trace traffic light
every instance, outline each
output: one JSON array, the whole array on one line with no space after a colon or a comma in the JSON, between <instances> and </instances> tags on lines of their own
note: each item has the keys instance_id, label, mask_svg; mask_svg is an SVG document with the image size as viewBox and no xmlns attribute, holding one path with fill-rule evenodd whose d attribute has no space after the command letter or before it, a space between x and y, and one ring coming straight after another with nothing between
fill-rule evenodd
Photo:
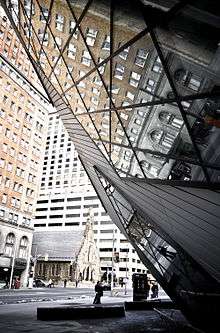
<instances>
[{"instance_id":1,"label":"traffic light","mask_svg":"<svg viewBox=\"0 0 220 333\"><path fill-rule=\"evenodd\" d=\"M114 252L114 259L117 264L119 261L119 252Z\"/></svg>"}]
</instances>

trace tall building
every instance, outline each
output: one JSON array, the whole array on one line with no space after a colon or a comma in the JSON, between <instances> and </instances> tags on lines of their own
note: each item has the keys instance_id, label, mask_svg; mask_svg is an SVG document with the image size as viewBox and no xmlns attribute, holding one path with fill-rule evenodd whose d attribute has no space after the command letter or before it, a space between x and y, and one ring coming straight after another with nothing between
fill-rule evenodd
<instances>
[{"instance_id":1,"label":"tall building","mask_svg":"<svg viewBox=\"0 0 220 333\"><path fill-rule=\"evenodd\" d=\"M217 4L208 0L194 1L148 1L136 0L128 2L123 0L113 1L98 0L90 1L2 1L5 9L48 95L74 143L82 163L104 206L114 222L130 240L143 261L166 291L193 323L205 329L212 323L218 324L219 296L220 292L219 231L220 210L219 201L219 89L220 79L219 52L219 10Z\"/></svg>"},{"instance_id":2,"label":"tall building","mask_svg":"<svg viewBox=\"0 0 220 333\"><path fill-rule=\"evenodd\" d=\"M46 137L48 106L49 104L47 98L28 80L28 76L33 82L33 70L22 48L5 15L1 11L0 20L0 86L1 90L0 105L0 235L1 239L0 246L0 271L1 279L6 279L9 281L12 267L14 266L14 275L21 277L21 281L22 285L26 285L28 274L29 261L33 234L33 225L32 221L34 214L43 160L41 152L44 148ZM27 77L23 74L26 73Z\"/></svg>"},{"instance_id":3,"label":"tall building","mask_svg":"<svg viewBox=\"0 0 220 333\"><path fill-rule=\"evenodd\" d=\"M136 252L129 242L111 220L109 216L103 207L80 161L76 150L71 140L60 119L56 115L50 114L48 128L42 175L36 209L36 214L34 222L35 233L45 233L45 236L53 231L60 232L60 236L64 232L68 231L71 238L71 231L84 230L89 215L89 211L92 210L94 217L93 227L95 240L99 253L101 267L101 275L112 272L112 266L118 282L128 278L128 285L131 286L133 273L146 273L147 269L141 262ZM38 245L34 243L34 248ZM75 278L70 275L70 279Z\"/></svg>"}]
</instances>

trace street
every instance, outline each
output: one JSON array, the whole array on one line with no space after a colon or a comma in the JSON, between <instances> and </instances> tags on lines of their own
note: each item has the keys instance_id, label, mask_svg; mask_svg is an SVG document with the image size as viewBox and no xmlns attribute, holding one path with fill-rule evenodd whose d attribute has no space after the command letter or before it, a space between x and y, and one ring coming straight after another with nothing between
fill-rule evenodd
<instances>
[{"instance_id":1,"label":"street","mask_svg":"<svg viewBox=\"0 0 220 333\"><path fill-rule=\"evenodd\" d=\"M23 303L32 302L53 301L62 300L75 299L79 299L91 297L94 297L94 290L90 288L68 288L56 287L54 288L44 288L24 289L0 290L0 304L8 304ZM108 294L110 292L104 292Z\"/></svg>"},{"instance_id":2,"label":"street","mask_svg":"<svg viewBox=\"0 0 220 333\"><path fill-rule=\"evenodd\" d=\"M94 290L91 288L62 288L57 287L53 288L43 288L16 290L0 290L0 331L6 333L22 333L26 332L39 333L52 333L50 332L62 333L133 333L137 332L142 333L158 332L169 333L167 329L166 324L154 311L127 311L125 317L117 318L89 319L67 320L53 321L45 321L37 320L37 307L48 306L64 305L92 304L94 297ZM112 296L110 291L105 291L101 301L103 305L107 303L117 304L132 300L132 290L128 290L128 294L125 296L124 289L120 289L118 293ZM172 311L172 316L181 322L185 322L184 318L178 310L164 310L168 313ZM177 333L188 332L184 330L178 330ZM165 297L162 291L161 297Z\"/></svg>"}]
</instances>

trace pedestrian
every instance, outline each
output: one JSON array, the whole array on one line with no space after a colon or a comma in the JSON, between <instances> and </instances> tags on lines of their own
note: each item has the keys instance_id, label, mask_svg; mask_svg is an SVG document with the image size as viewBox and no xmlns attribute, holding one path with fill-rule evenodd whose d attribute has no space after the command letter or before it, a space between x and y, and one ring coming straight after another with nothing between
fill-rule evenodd
<instances>
[{"instance_id":1,"label":"pedestrian","mask_svg":"<svg viewBox=\"0 0 220 333\"><path fill-rule=\"evenodd\" d=\"M16 278L14 284L14 289L19 289L20 287L20 279L18 278Z\"/></svg>"},{"instance_id":2,"label":"pedestrian","mask_svg":"<svg viewBox=\"0 0 220 333\"><path fill-rule=\"evenodd\" d=\"M75 285L77 289L78 284L78 280L76 278Z\"/></svg>"},{"instance_id":3,"label":"pedestrian","mask_svg":"<svg viewBox=\"0 0 220 333\"><path fill-rule=\"evenodd\" d=\"M151 298L158 298L158 288L159 290L157 282L154 282L154 283L151 288L151 293L152 291L151 296Z\"/></svg>"},{"instance_id":4,"label":"pedestrian","mask_svg":"<svg viewBox=\"0 0 220 333\"><path fill-rule=\"evenodd\" d=\"M52 279L50 278L48 283L48 287L51 288L52 286Z\"/></svg>"},{"instance_id":5,"label":"pedestrian","mask_svg":"<svg viewBox=\"0 0 220 333\"><path fill-rule=\"evenodd\" d=\"M93 304L101 304L101 298L103 295L103 289L102 285L100 281L98 281L95 286L95 290L96 294L94 299Z\"/></svg>"},{"instance_id":6,"label":"pedestrian","mask_svg":"<svg viewBox=\"0 0 220 333\"><path fill-rule=\"evenodd\" d=\"M149 297L150 287L150 285L148 281L147 282L146 289L147 299Z\"/></svg>"},{"instance_id":7,"label":"pedestrian","mask_svg":"<svg viewBox=\"0 0 220 333\"><path fill-rule=\"evenodd\" d=\"M67 283L67 279L64 279L64 288L66 288Z\"/></svg>"}]
</instances>

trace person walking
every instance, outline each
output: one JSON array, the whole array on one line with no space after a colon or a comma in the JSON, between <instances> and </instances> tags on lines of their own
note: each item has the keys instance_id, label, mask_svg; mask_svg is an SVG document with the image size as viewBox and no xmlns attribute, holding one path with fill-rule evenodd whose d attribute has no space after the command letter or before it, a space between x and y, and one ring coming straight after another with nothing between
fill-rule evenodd
<instances>
[{"instance_id":1,"label":"person walking","mask_svg":"<svg viewBox=\"0 0 220 333\"><path fill-rule=\"evenodd\" d=\"M93 304L101 304L101 298L103 295L103 289L102 285L100 281L98 281L95 286L95 290L96 294L94 299Z\"/></svg>"},{"instance_id":2,"label":"person walking","mask_svg":"<svg viewBox=\"0 0 220 333\"><path fill-rule=\"evenodd\" d=\"M64 279L64 288L66 288L67 283L67 279Z\"/></svg>"},{"instance_id":3,"label":"person walking","mask_svg":"<svg viewBox=\"0 0 220 333\"><path fill-rule=\"evenodd\" d=\"M154 282L154 283L151 288L151 293L152 291L151 298L158 298L158 290L159 290L157 282Z\"/></svg>"},{"instance_id":4,"label":"person walking","mask_svg":"<svg viewBox=\"0 0 220 333\"><path fill-rule=\"evenodd\" d=\"M50 278L48 283L48 287L51 288L52 286L52 279Z\"/></svg>"}]
</instances>

